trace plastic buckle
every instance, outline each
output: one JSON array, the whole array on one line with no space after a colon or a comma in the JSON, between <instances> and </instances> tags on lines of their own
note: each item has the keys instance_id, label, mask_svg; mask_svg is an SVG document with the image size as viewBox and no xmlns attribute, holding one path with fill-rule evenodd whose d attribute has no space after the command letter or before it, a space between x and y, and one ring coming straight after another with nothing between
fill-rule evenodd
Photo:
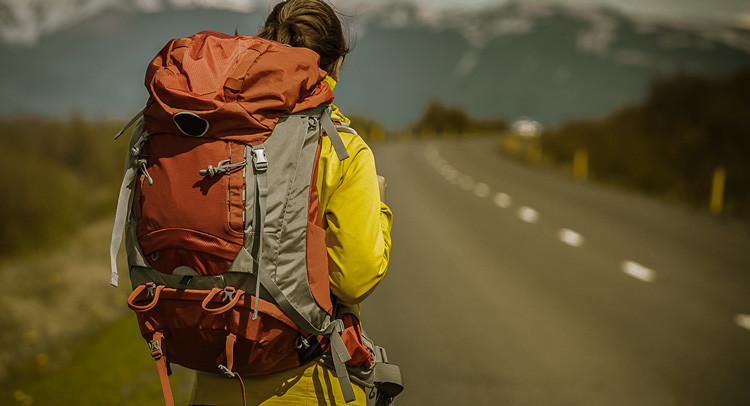
<instances>
[{"instance_id":1,"label":"plastic buckle","mask_svg":"<svg viewBox=\"0 0 750 406\"><path fill-rule=\"evenodd\" d=\"M297 350L306 349L310 347L310 344L304 336L300 335L299 335L295 341L295 347Z\"/></svg>"},{"instance_id":2,"label":"plastic buckle","mask_svg":"<svg viewBox=\"0 0 750 406\"><path fill-rule=\"evenodd\" d=\"M384 363L389 363L385 348L377 346L377 349L379 353L381 361Z\"/></svg>"},{"instance_id":3,"label":"plastic buckle","mask_svg":"<svg viewBox=\"0 0 750 406\"><path fill-rule=\"evenodd\" d=\"M259 171L265 171L268 166L268 161L263 148L252 148L253 156L253 161L255 169Z\"/></svg>"},{"instance_id":4,"label":"plastic buckle","mask_svg":"<svg viewBox=\"0 0 750 406\"><path fill-rule=\"evenodd\" d=\"M146 286L147 293L147 297L153 297L155 296L156 286L154 282L148 282Z\"/></svg>"},{"instance_id":5,"label":"plastic buckle","mask_svg":"<svg viewBox=\"0 0 750 406\"><path fill-rule=\"evenodd\" d=\"M162 351L161 347L160 342L154 339L148 342L151 353L151 356L156 360L160 359L162 356Z\"/></svg>"},{"instance_id":6,"label":"plastic buckle","mask_svg":"<svg viewBox=\"0 0 750 406\"><path fill-rule=\"evenodd\" d=\"M225 287L223 291L224 295L223 294L222 302L225 301L229 301L233 300L236 291L233 287L229 286Z\"/></svg>"},{"instance_id":7,"label":"plastic buckle","mask_svg":"<svg viewBox=\"0 0 750 406\"><path fill-rule=\"evenodd\" d=\"M224 375L228 377L233 378L235 377L235 373L234 373L227 368L227 367L223 365L219 365L218 368Z\"/></svg>"}]
</instances>

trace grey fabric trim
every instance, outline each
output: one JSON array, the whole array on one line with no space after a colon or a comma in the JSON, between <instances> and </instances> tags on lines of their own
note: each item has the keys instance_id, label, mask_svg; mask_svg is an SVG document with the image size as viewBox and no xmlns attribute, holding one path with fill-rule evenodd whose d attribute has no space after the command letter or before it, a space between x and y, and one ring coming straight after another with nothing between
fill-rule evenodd
<instances>
[{"instance_id":1,"label":"grey fabric trim","mask_svg":"<svg viewBox=\"0 0 750 406\"><path fill-rule=\"evenodd\" d=\"M215 287L222 289L229 286L242 290L251 294L256 285L256 280L255 276L249 273L241 273L229 272L219 275L211 275L207 276L195 275L173 275L162 273L155 269L149 266L131 266L130 271L130 277L133 289L141 285L153 282L157 285L163 285L168 288L181 289L210 290ZM269 302L274 302L270 294L261 286L260 298Z\"/></svg>"},{"instance_id":2,"label":"grey fabric trim","mask_svg":"<svg viewBox=\"0 0 750 406\"><path fill-rule=\"evenodd\" d=\"M392 364L376 361L371 368L346 366L351 381L363 387L368 399L368 405L386 405L390 404L391 400L403 391L403 381L401 371L399 367ZM318 359L319 363L328 368L336 371L335 364L332 354L326 353Z\"/></svg>"},{"instance_id":3,"label":"grey fabric trim","mask_svg":"<svg viewBox=\"0 0 750 406\"><path fill-rule=\"evenodd\" d=\"M125 227L125 246L127 255L128 265L130 268L137 266L145 267L150 266L145 257L138 242L137 233L137 223L133 209L132 208L128 210L129 218Z\"/></svg>"},{"instance_id":4,"label":"grey fabric trim","mask_svg":"<svg viewBox=\"0 0 750 406\"><path fill-rule=\"evenodd\" d=\"M237 256L231 265L225 273L254 273L254 264L256 260L249 251L247 246L243 246L240 250Z\"/></svg>"},{"instance_id":5,"label":"grey fabric trim","mask_svg":"<svg viewBox=\"0 0 750 406\"><path fill-rule=\"evenodd\" d=\"M153 282L157 285L163 285L168 288L181 289L210 290L215 287L222 289L229 286L248 292L248 294L252 293L256 285L256 280L255 276L249 273L243 273L229 272L219 275L211 275L207 276L195 275L173 275L162 273L155 269L149 266L131 266L130 271L130 277L133 289L141 285ZM268 292L261 285L261 291L259 295L261 299L274 303L274 300Z\"/></svg>"},{"instance_id":6,"label":"grey fabric trim","mask_svg":"<svg viewBox=\"0 0 750 406\"><path fill-rule=\"evenodd\" d=\"M110 285L117 287L119 283L119 277L117 267L117 257L123 238L126 223L128 219L128 214L132 206L133 194L135 187L135 182L138 169L136 164L140 150L135 147L143 144L149 135L143 131L143 123L141 120L134 130L130 141L125 166L125 171L121 185L119 194L110 247L110 262L111 266ZM135 120L141 117L139 113L134 119ZM126 128L132 124L132 119ZM125 130L123 129L120 134Z\"/></svg>"},{"instance_id":7,"label":"grey fabric trim","mask_svg":"<svg viewBox=\"0 0 750 406\"><path fill-rule=\"evenodd\" d=\"M378 362L373 365L373 372L372 379L378 389L390 397L394 397L400 393L403 389L402 375L399 367L395 365L386 363Z\"/></svg>"},{"instance_id":8,"label":"grey fabric trim","mask_svg":"<svg viewBox=\"0 0 750 406\"><path fill-rule=\"evenodd\" d=\"M325 111L330 110L330 104L322 104L318 106L293 113L286 114L289 117L301 116L308 117L313 117L317 118L321 116Z\"/></svg>"},{"instance_id":9,"label":"grey fabric trim","mask_svg":"<svg viewBox=\"0 0 750 406\"><path fill-rule=\"evenodd\" d=\"M316 162L316 152L321 141L319 118L302 115L284 116L276 126L271 136L263 142L268 163L267 178L269 188L266 203L266 215L261 243L263 247L262 270L273 280L290 303L316 327L321 328L327 325L329 316L316 302L309 287L307 271L307 235L309 200L313 169ZM253 238L259 238L255 232Z\"/></svg>"},{"instance_id":10,"label":"grey fabric trim","mask_svg":"<svg viewBox=\"0 0 750 406\"><path fill-rule=\"evenodd\" d=\"M111 272L110 279L110 285L117 287L118 285L117 255L122 242L129 202L132 197L134 180L137 171L135 167L131 167L125 173L120 190L111 240L110 251Z\"/></svg>"},{"instance_id":11,"label":"grey fabric trim","mask_svg":"<svg viewBox=\"0 0 750 406\"><path fill-rule=\"evenodd\" d=\"M283 310L285 314L301 328L311 334L318 335L326 335L331 327L333 323L329 321L326 327L322 329L317 327L302 314L298 310L287 298L278 286L265 271L259 274L259 276L261 285L266 289L273 298L275 303Z\"/></svg>"}]
</instances>

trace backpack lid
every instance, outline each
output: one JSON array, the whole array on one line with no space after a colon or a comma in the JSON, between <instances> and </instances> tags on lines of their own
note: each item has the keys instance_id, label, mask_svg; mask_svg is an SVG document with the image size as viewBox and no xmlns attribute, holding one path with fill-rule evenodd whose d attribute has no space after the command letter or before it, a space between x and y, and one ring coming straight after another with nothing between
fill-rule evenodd
<instances>
[{"instance_id":1,"label":"backpack lid","mask_svg":"<svg viewBox=\"0 0 750 406\"><path fill-rule=\"evenodd\" d=\"M289 46L252 36L233 36L211 31L205 31L189 37L171 40L149 64L146 74L145 83L150 95L144 114L145 130L152 135L164 132L238 141L250 145L262 142L271 132L282 115L303 110L333 101L334 96L329 86L324 80L327 74L318 67L319 56L310 49ZM178 123L189 117L191 129L197 128L201 131L184 131Z\"/></svg>"}]
</instances>

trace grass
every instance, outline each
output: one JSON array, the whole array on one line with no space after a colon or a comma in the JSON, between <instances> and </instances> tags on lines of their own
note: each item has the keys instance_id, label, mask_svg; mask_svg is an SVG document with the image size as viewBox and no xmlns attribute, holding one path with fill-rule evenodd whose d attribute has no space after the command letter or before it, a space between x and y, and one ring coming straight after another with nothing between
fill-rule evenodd
<instances>
[{"instance_id":1,"label":"grass","mask_svg":"<svg viewBox=\"0 0 750 406\"><path fill-rule=\"evenodd\" d=\"M150 355L146 342L140 335L134 315L130 315L108 325L94 337L87 341L74 346L71 360L57 369L31 377L27 375L21 380L10 379L0 390L0 405L164 405L162 391L154 362ZM177 366L173 366L173 375L170 377L176 405L187 404L193 379L193 372ZM35 362L29 369L39 369Z\"/></svg>"}]
</instances>

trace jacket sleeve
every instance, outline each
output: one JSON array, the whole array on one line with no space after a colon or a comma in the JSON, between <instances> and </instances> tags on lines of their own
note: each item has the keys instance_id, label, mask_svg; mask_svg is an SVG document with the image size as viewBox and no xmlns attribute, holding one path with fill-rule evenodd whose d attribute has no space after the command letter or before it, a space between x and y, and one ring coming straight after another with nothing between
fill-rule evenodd
<instances>
[{"instance_id":1,"label":"jacket sleeve","mask_svg":"<svg viewBox=\"0 0 750 406\"><path fill-rule=\"evenodd\" d=\"M372 292L385 275L387 269L391 244L390 234L392 221L392 212L380 199L374 157L370 149L360 139L358 145L347 145L352 159L342 166L341 182L331 195L324 215L329 261L329 273L332 293L344 303L351 305L358 304Z\"/></svg>"}]
</instances>

